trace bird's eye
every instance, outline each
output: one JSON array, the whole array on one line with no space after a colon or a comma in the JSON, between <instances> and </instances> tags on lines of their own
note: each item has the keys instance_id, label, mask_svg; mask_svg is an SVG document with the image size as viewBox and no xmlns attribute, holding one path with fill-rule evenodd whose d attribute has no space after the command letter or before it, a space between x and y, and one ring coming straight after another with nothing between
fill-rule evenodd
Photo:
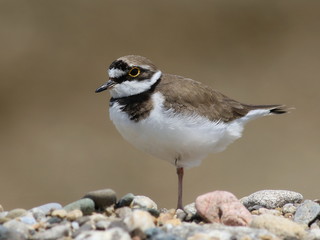
<instances>
[{"instance_id":1,"label":"bird's eye","mask_svg":"<svg viewBox=\"0 0 320 240\"><path fill-rule=\"evenodd\" d=\"M128 75L129 73L129 76L133 77L137 77L140 73L140 69L138 67L134 67L129 71Z\"/></svg>"}]
</instances>

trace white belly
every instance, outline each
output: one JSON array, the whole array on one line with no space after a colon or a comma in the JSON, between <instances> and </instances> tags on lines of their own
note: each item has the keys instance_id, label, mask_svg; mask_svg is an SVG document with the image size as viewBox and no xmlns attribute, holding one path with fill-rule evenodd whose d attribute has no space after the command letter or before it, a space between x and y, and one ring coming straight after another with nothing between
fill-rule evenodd
<instances>
[{"instance_id":1,"label":"white belly","mask_svg":"<svg viewBox=\"0 0 320 240\"><path fill-rule=\"evenodd\" d=\"M206 157L209 153L218 152L223 150L231 143L235 140L241 137L244 123L249 119L238 119L229 123L217 122L213 122L203 117L194 115L190 116L179 116L172 111L163 109L163 95L158 92L153 95L152 100L155 105L148 118L142 120L138 122L131 121L126 113L121 111L118 104L114 103L110 110L110 117L118 130L125 139L137 148L159 158L170 162L178 167L191 167L199 165L202 159Z\"/></svg>"}]
</instances>

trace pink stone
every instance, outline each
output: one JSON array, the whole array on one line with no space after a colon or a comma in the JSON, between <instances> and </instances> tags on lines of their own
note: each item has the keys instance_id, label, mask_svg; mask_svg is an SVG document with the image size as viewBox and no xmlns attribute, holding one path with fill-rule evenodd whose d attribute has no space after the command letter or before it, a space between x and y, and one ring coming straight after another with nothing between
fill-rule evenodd
<instances>
[{"instance_id":1,"label":"pink stone","mask_svg":"<svg viewBox=\"0 0 320 240\"><path fill-rule=\"evenodd\" d=\"M214 223L221 223L225 225L234 226L246 226L250 224L252 220L251 214L244 206L232 193L224 191L214 191L197 197L195 202L195 206L199 215L209 222Z\"/></svg>"}]
</instances>

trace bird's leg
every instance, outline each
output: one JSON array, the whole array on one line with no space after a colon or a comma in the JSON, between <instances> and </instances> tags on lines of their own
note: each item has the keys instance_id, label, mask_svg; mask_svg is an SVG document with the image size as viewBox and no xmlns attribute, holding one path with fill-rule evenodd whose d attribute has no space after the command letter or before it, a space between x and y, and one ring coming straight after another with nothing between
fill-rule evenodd
<instances>
[{"instance_id":1,"label":"bird's leg","mask_svg":"<svg viewBox=\"0 0 320 240\"><path fill-rule=\"evenodd\" d=\"M183 182L184 168L180 167L177 168L178 182L178 198L177 209L182 209L183 211L182 198L182 192Z\"/></svg>"}]
</instances>

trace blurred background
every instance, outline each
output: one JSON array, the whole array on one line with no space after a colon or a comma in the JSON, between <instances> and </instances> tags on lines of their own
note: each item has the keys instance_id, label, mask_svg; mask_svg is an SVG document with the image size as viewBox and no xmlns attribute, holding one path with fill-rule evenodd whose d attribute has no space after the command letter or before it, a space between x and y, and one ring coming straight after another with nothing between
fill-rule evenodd
<instances>
[{"instance_id":1,"label":"blurred background","mask_svg":"<svg viewBox=\"0 0 320 240\"><path fill-rule=\"evenodd\" d=\"M154 158L134 148L123 140L109 119L108 109L109 93L94 94L95 89L107 80L107 67L114 60L122 55L137 54L148 57L164 72L182 75L201 81L231 97L245 103L264 104L284 104L296 108L289 114L263 118L248 124L243 137L228 148L225 152L208 156L201 166L185 171L184 204L191 203L200 194L219 189L233 192L239 198L263 189L287 189L299 192L309 199L320 198L319 179L319 162L320 80L320 1L309 1L203 0L199 1L171 0L154 1L146 0L90 1L78 0L18 1L0 1L0 167L0 203L7 210L18 207L29 208L50 202L68 203L78 199L89 191L106 188L114 188L119 198L129 192L150 197L161 207L172 208L176 206L177 184L175 168L166 162Z\"/></svg>"}]
</instances>

